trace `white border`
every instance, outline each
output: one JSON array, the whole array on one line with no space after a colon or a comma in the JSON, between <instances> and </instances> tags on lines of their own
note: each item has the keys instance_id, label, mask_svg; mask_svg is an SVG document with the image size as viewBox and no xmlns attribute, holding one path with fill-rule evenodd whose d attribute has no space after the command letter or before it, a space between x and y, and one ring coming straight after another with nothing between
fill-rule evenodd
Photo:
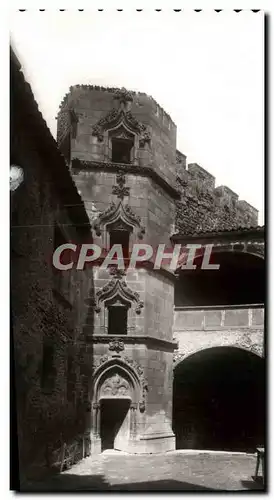
<instances>
[{"instance_id":1,"label":"white border","mask_svg":"<svg viewBox=\"0 0 274 500\"><path fill-rule=\"evenodd\" d=\"M47 7L51 9L62 8L69 8L76 9L75 0L64 0L60 2L40 2L36 0L25 0L25 2L9 1L9 7L1 7L0 24L1 49L0 53L1 75L1 90L2 104L0 117L1 125L1 138L2 142L1 155L2 162L0 190L1 208L1 228L3 232L1 251L2 270L0 287L2 312L1 318L2 336L1 351L2 357L0 365L1 369L0 379L1 383L1 420L0 424L1 434L1 447L2 461L0 471L0 486L1 498L5 498L13 493L8 491L9 485L9 411L9 309L8 289L9 285L9 222L8 218L9 210L8 172L9 152L9 133L8 76L9 59L8 46L9 42L8 23L8 15L10 9L24 8L35 9ZM274 7L273 0L238 0L233 2L229 0L201 0L197 1L191 0L173 0L172 5L173 9L239 9L264 9L270 16L269 25L269 55L273 55L273 37L271 33ZM274 282L273 269L271 264L272 246L272 232L274 221L272 215L273 203L271 203L271 195L273 191L273 177L271 173L273 166L271 151L269 151L268 179L269 187L269 206L266 215L269 225L268 243L269 273L269 283ZM166 0L140 0L136 2L131 1L129 6L129 0L117 0L115 8L134 9L171 9L170 2ZM92 8L113 9L114 0L93 0ZM272 439L269 451L271 457L269 471L269 486L272 491L273 465ZM268 437L271 438L272 408L273 398L270 398L268 422L270 427ZM274 364L269 361L270 375L268 387L270 397L271 383L273 379ZM83 0L76 8L91 8L91 0ZM273 64L269 68L269 93L273 80ZM273 115L273 100L269 99L269 121ZM272 312L269 306L268 311L270 326L272 322ZM271 145L271 128L269 123L269 149ZM271 360L271 339L269 339L269 356ZM271 328L268 328L268 339L272 333ZM94 491L93 496L97 496Z\"/></svg>"}]
</instances>

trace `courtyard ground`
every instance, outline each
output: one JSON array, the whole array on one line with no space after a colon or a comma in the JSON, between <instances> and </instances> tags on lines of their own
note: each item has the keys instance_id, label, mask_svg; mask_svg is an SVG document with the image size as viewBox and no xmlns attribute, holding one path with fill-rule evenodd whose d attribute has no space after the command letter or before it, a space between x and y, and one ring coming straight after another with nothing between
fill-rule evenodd
<instances>
[{"instance_id":1,"label":"courtyard ground","mask_svg":"<svg viewBox=\"0 0 274 500\"><path fill-rule=\"evenodd\" d=\"M262 483L253 481L252 477L255 471L256 459L255 455L249 454L236 454L213 452L188 452L180 450L164 454L135 456L109 450L96 457L89 457L83 460L68 470L43 483L29 486L32 491L84 491L103 491L107 490L116 491L200 491L218 491L263 490Z\"/></svg>"}]
</instances>

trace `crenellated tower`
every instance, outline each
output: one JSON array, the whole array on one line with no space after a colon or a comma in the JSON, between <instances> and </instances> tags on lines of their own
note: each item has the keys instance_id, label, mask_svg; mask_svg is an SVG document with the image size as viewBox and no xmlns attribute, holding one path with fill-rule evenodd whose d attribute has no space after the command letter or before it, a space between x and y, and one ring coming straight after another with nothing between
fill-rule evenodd
<instances>
[{"instance_id":1,"label":"crenellated tower","mask_svg":"<svg viewBox=\"0 0 274 500\"><path fill-rule=\"evenodd\" d=\"M94 242L107 250L115 243L120 243L130 252L134 243L140 242L156 246L160 243L170 245L170 237L174 230L176 201L180 198L176 183L176 127L168 115L147 95L130 92L124 89L109 89L87 86L76 86L71 88L61 105L58 117L58 144L66 158L92 224ZM174 293L174 277L171 273L155 271L147 265L134 270L123 271L112 268L105 270L94 268L95 293L93 299L93 320L85 328L86 343L93 345L94 361L94 376L90 387L91 407L91 443L93 451L100 451L107 447L114 447L128 452L147 453L175 449L175 440L172 428L172 374L173 352L176 347L172 337Z\"/></svg>"}]
</instances>

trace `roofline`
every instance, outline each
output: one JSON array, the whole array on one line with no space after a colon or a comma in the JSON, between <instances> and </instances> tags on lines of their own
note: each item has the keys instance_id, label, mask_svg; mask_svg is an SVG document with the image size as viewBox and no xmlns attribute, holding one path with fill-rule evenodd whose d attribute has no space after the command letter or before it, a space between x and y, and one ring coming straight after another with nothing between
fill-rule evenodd
<instances>
[{"instance_id":1,"label":"roofline","mask_svg":"<svg viewBox=\"0 0 274 500\"><path fill-rule=\"evenodd\" d=\"M11 100L17 93L17 99L19 99L21 104L15 111L23 116L27 111L28 129L34 141L36 141L43 147L50 159L47 163L49 175L53 178L53 183L67 209L70 218L73 223L85 232L90 231L91 228L89 218L86 211L83 200L79 194L64 157L59 149L56 141L52 135L40 111L32 91L30 84L26 81L19 61L11 46L10 49L11 86L14 86L11 91Z\"/></svg>"},{"instance_id":2,"label":"roofline","mask_svg":"<svg viewBox=\"0 0 274 500\"><path fill-rule=\"evenodd\" d=\"M259 239L264 239L265 231L265 226L256 226L258 227L244 228L239 228L231 230L230 231L226 230L206 232L200 232L184 234L176 233L170 237L171 241L178 242L186 242L190 240L193 242L195 241L199 242L203 240L209 241L219 239L234 240L239 238L244 239L250 238L255 239L259 236Z\"/></svg>"}]
</instances>

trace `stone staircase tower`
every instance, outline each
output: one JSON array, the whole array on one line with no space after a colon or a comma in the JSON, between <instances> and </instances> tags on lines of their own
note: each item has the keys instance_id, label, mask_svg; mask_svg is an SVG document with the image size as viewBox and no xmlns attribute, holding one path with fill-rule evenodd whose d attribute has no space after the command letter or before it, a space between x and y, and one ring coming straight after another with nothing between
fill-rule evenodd
<instances>
[{"instance_id":1,"label":"stone staircase tower","mask_svg":"<svg viewBox=\"0 0 274 500\"><path fill-rule=\"evenodd\" d=\"M151 244L155 249L160 244L169 245L175 222L175 201L180 197L176 188L176 126L162 108L150 97L144 94L130 92L125 89L116 89L78 85L71 88L60 106L57 137L59 146L67 160L74 180L82 197L93 228L93 242L107 250L115 243L122 243L124 248L130 252L134 243ZM173 350L177 347L172 338L174 294L174 277L172 273L162 270L155 270L148 265L132 270L118 271L115 267L104 270L98 266L94 268L95 291L92 295L92 312L88 314L84 330L86 347L92 352L93 375L90 381L91 448L97 453L108 447L134 453L149 453L169 451L175 449L175 439L172 429Z\"/></svg>"}]
</instances>

